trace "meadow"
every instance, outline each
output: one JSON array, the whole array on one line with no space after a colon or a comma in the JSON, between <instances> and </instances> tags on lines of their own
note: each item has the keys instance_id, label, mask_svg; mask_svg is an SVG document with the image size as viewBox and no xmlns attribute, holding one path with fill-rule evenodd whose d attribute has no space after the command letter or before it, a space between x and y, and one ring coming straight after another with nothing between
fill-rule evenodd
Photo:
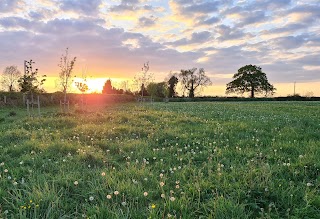
<instances>
[{"instance_id":1,"label":"meadow","mask_svg":"<svg viewBox=\"0 0 320 219\"><path fill-rule=\"evenodd\" d=\"M320 218L320 102L202 102L200 103L164 103L124 104L110 105L83 113L73 111L66 115L58 113L58 109L49 107L43 110L41 117L28 118L25 109L0 107L0 218L193 218Z\"/></svg>"}]
</instances>

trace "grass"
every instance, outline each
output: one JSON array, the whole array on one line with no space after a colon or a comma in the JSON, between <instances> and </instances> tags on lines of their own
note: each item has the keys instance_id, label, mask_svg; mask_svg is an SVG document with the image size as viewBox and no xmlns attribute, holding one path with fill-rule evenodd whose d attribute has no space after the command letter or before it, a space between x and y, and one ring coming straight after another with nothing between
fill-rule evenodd
<instances>
[{"instance_id":1,"label":"grass","mask_svg":"<svg viewBox=\"0 0 320 219\"><path fill-rule=\"evenodd\" d=\"M0 108L0 218L249 218L320 218L320 171L320 104L316 102L260 102L204 103L177 103L127 104L104 107L89 113L62 115L54 108L45 108L41 117L29 118L24 109Z\"/></svg>"}]
</instances>

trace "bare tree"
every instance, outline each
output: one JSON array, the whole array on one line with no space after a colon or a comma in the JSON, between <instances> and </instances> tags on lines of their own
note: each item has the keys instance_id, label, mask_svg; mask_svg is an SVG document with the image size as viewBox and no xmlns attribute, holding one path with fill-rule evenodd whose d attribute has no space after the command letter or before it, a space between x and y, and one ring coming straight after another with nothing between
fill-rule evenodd
<instances>
[{"instance_id":1,"label":"bare tree","mask_svg":"<svg viewBox=\"0 0 320 219\"><path fill-rule=\"evenodd\" d=\"M152 75L153 76L149 71L149 62L145 62L143 66L141 72L139 73L135 76L135 80L137 84L139 89L139 94L140 92L142 99L145 93L146 89L146 88L149 83L152 79Z\"/></svg>"},{"instance_id":2,"label":"bare tree","mask_svg":"<svg viewBox=\"0 0 320 219\"><path fill-rule=\"evenodd\" d=\"M66 48L65 55L64 53L61 57L60 62L58 65L60 68L59 78L59 82L58 84L62 90L62 91L64 95L64 106L63 110L64 112L66 111L67 93L69 89L72 82L72 72L76 59L76 57L70 60L69 57L68 48Z\"/></svg>"},{"instance_id":3,"label":"bare tree","mask_svg":"<svg viewBox=\"0 0 320 219\"><path fill-rule=\"evenodd\" d=\"M16 86L18 85L18 81L21 76L21 72L17 69L17 66L12 66L14 65L10 66L9 66L4 69L1 81L2 86L7 90L10 92L12 92L16 90Z\"/></svg>"},{"instance_id":4,"label":"bare tree","mask_svg":"<svg viewBox=\"0 0 320 219\"><path fill-rule=\"evenodd\" d=\"M189 97L191 98L194 98L196 89L204 87L212 84L210 78L205 75L205 72L203 68L200 68L197 72L197 68L192 68L194 69L185 70L181 70L181 72L179 75L181 83L183 87L183 93L186 89L189 93Z\"/></svg>"}]
</instances>

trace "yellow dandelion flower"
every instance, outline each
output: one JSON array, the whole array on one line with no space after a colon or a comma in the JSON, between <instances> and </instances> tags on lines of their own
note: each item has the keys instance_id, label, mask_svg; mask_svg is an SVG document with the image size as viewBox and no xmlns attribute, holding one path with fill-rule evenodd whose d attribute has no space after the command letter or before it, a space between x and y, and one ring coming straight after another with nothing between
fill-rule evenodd
<instances>
[{"instance_id":1,"label":"yellow dandelion flower","mask_svg":"<svg viewBox=\"0 0 320 219\"><path fill-rule=\"evenodd\" d=\"M152 209L155 209L156 207L155 203L154 205L153 203L151 206Z\"/></svg>"}]
</instances>

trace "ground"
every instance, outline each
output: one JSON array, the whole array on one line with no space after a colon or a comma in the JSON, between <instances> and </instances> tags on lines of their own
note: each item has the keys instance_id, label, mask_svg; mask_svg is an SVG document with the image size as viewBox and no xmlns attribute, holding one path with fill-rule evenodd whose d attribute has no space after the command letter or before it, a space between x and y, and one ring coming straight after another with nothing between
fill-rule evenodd
<instances>
[{"instance_id":1,"label":"ground","mask_svg":"<svg viewBox=\"0 0 320 219\"><path fill-rule=\"evenodd\" d=\"M54 107L42 109L42 116L31 118L26 115L26 110L17 108L0 108L0 218L171 218L319 218L320 212L319 170L320 166L320 102L236 102L230 103L204 102L202 103L159 103L121 104L97 108L91 108L85 113L72 110L70 114L63 115Z\"/></svg>"}]
</instances>

